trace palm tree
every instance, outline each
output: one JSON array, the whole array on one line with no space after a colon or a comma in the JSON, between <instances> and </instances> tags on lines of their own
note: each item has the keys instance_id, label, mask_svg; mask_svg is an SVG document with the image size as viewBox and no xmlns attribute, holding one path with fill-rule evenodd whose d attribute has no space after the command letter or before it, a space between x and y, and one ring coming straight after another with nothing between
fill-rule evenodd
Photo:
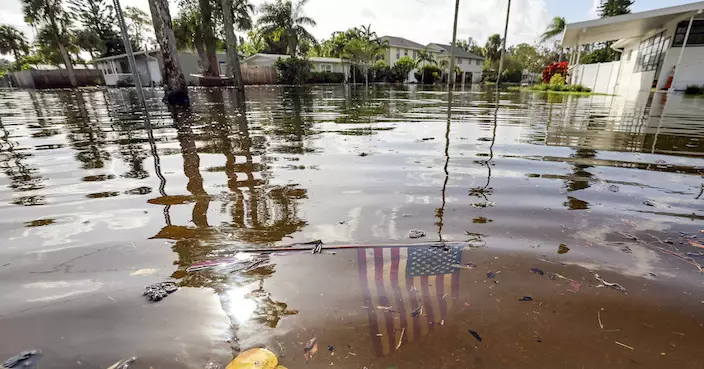
<instances>
[{"instance_id":1,"label":"palm tree","mask_svg":"<svg viewBox=\"0 0 704 369\"><path fill-rule=\"evenodd\" d=\"M149 0L150 11L152 16L152 21L157 41L161 51L163 70L164 84L164 101L172 105L182 105L188 103L188 93L185 79L180 64L169 7L168 0Z\"/></svg>"},{"instance_id":2,"label":"palm tree","mask_svg":"<svg viewBox=\"0 0 704 369\"><path fill-rule=\"evenodd\" d=\"M251 17L249 11L251 8L246 0L239 0L237 5L233 7L233 0L221 0L224 24L224 31L226 42L227 62L226 75L233 78L236 89L241 92L245 91L242 79L241 70L239 61L237 39L234 30L235 17L239 14L238 20L241 26L244 23L251 28Z\"/></svg>"},{"instance_id":3,"label":"palm tree","mask_svg":"<svg viewBox=\"0 0 704 369\"><path fill-rule=\"evenodd\" d=\"M0 54L5 55L13 54L17 68L19 68L21 60L21 55L29 53L29 45L23 33L13 26L7 25L2 25L0 28Z\"/></svg>"},{"instance_id":4,"label":"palm tree","mask_svg":"<svg viewBox=\"0 0 704 369\"><path fill-rule=\"evenodd\" d=\"M437 61L435 59L433 55L428 49L426 46L424 49L419 51L418 54L416 61L416 67L419 67L424 64L430 64L437 65Z\"/></svg>"},{"instance_id":5,"label":"palm tree","mask_svg":"<svg viewBox=\"0 0 704 369\"><path fill-rule=\"evenodd\" d=\"M23 13L27 22L34 25L43 23L49 28L56 40L63 61L68 73L69 82L73 87L77 87L77 83L72 64L63 41L68 34L71 22L69 14L65 11L61 0L21 0L23 7Z\"/></svg>"},{"instance_id":6,"label":"palm tree","mask_svg":"<svg viewBox=\"0 0 704 369\"><path fill-rule=\"evenodd\" d=\"M253 21L252 16L255 12L255 6L247 0L235 0L232 6L233 18L233 22L237 29L241 31L250 31L253 27Z\"/></svg>"},{"instance_id":7,"label":"palm tree","mask_svg":"<svg viewBox=\"0 0 704 369\"><path fill-rule=\"evenodd\" d=\"M389 44L380 42L378 39L370 39L360 38L358 39L353 39L346 45L344 54L356 65L360 67L365 77L365 84L368 88L368 71L371 66L375 62L381 57Z\"/></svg>"},{"instance_id":8,"label":"palm tree","mask_svg":"<svg viewBox=\"0 0 704 369\"><path fill-rule=\"evenodd\" d=\"M297 53L299 42L307 40L315 44L315 38L304 26L316 26L316 22L311 18L305 15L302 8L309 0L300 0L294 5L291 0L276 0L276 3L264 3L261 7L262 14L258 21L262 34L268 35L279 33L287 42L288 46L288 55L295 56Z\"/></svg>"},{"instance_id":9,"label":"palm tree","mask_svg":"<svg viewBox=\"0 0 704 369\"><path fill-rule=\"evenodd\" d=\"M546 30L542 35L540 41L541 43L560 35L565 31L566 21L564 17L554 17L552 21L548 26Z\"/></svg>"}]
</instances>

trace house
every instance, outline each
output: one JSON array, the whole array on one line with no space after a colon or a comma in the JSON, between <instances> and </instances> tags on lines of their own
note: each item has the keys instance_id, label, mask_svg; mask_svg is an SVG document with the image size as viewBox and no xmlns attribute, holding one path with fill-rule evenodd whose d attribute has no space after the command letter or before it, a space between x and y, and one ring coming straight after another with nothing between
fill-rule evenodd
<instances>
[{"instance_id":1,"label":"house","mask_svg":"<svg viewBox=\"0 0 704 369\"><path fill-rule=\"evenodd\" d=\"M313 66L313 70L321 72L324 71L339 73L343 73L347 81L350 71L350 61L339 58L317 57L307 57ZM244 65L254 67L273 67L275 63L278 59L285 59L290 57L289 55L271 54L258 53L245 58L242 62Z\"/></svg>"},{"instance_id":2,"label":"house","mask_svg":"<svg viewBox=\"0 0 704 369\"><path fill-rule=\"evenodd\" d=\"M392 66L401 58L405 56L415 59L418 57L418 52L424 49L425 46L404 38L392 36L384 36L379 38L381 42L386 42L389 47L386 51L383 59L387 65Z\"/></svg>"},{"instance_id":3,"label":"house","mask_svg":"<svg viewBox=\"0 0 704 369\"><path fill-rule=\"evenodd\" d=\"M484 59L484 57L471 53L459 47L454 47L455 64L461 71L463 75L463 80L476 83L481 82ZM431 43L427 45L428 50L432 52L439 64L443 60L447 60L449 63L451 49L450 45L434 43Z\"/></svg>"},{"instance_id":4,"label":"house","mask_svg":"<svg viewBox=\"0 0 704 369\"><path fill-rule=\"evenodd\" d=\"M660 90L681 91L691 84L704 85L704 19L704 0L694 3L570 24L566 25L562 45L573 50L570 60L571 77L572 83L579 83L591 88L596 92L616 94L626 96L634 96L640 91L647 91L654 87ZM606 42L615 41L610 47L622 54L618 62L580 65L581 45Z\"/></svg>"},{"instance_id":5,"label":"house","mask_svg":"<svg viewBox=\"0 0 704 369\"><path fill-rule=\"evenodd\" d=\"M132 75L126 53L117 55L94 59L93 63L98 69L102 71L106 85L110 86L125 85L132 85ZM160 84L162 81L162 68L161 53L159 50L135 51L134 56L141 83L145 85ZM198 56L191 52L183 51L179 51L178 56L181 68L188 84L198 84L198 77L201 73ZM220 69L220 74L224 74L226 62L226 53L217 53L217 57Z\"/></svg>"}]
</instances>

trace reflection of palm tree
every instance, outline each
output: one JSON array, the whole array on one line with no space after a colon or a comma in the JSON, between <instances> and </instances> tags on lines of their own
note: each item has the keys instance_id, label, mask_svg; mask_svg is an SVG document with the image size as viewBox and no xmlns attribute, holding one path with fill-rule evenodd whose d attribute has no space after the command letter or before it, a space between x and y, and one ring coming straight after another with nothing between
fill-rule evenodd
<instances>
[{"instance_id":1,"label":"reflection of palm tree","mask_svg":"<svg viewBox=\"0 0 704 369\"><path fill-rule=\"evenodd\" d=\"M105 149L106 143L106 135L98 121L91 119L86 108L84 96L82 92L78 91L75 94L69 95L60 94L59 97L64 99L63 104L65 108L65 113L68 118L70 131L68 138L72 145L78 152L76 158L83 163L82 167L85 169L96 169L105 167L105 161L110 160L110 153ZM78 115L73 108L74 106L78 107Z\"/></svg>"},{"instance_id":2,"label":"reflection of palm tree","mask_svg":"<svg viewBox=\"0 0 704 369\"><path fill-rule=\"evenodd\" d=\"M28 165L24 160L31 155L23 153L23 150L15 150L15 144L10 139L10 133L4 125L0 116L0 166L10 180L10 187L15 191L21 192L38 190L45 187L42 181L42 177L36 174L39 170ZM15 204L22 205L40 205L44 203L44 196L22 196L14 201Z\"/></svg>"}]
</instances>

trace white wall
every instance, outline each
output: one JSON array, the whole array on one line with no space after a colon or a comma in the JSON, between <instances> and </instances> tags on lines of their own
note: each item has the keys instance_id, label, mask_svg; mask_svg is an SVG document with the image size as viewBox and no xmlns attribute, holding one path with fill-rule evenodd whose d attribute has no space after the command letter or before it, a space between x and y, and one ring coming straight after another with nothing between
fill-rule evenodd
<instances>
[{"instance_id":1,"label":"white wall","mask_svg":"<svg viewBox=\"0 0 704 369\"><path fill-rule=\"evenodd\" d=\"M589 88L594 92L600 93L613 94L615 90L620 64L620 62L611 62L609 63L601 63L581 65L577 69L572 72L576 77L573 83L582 85Z\"/></svg>"},{"instance_id":2,"label":"white wall","mask_svg":"<svg viewBox=\"0 0 704 369\"><path fill-rule=\"evenodd\" d=\"M686 86L691 84L704 85L704 46L691 46L685 48L682 61L677 71L676 79L672 87L676 90L684 90ZM675 47L670 49L663 63L662 70L658 82L658 88L665 88L668 78L679 57L682 47Z\"/></svg>"}]
</instances>

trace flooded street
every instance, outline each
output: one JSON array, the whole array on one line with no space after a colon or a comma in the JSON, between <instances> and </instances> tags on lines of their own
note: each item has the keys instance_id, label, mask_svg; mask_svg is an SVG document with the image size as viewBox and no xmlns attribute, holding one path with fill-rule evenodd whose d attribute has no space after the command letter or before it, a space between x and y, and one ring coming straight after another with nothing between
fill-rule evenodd
<instances>
[{"instance_id":1,"label":"flooded street","mask_svg":"<svg viewBox=\"0 0 704 369\"><path fill-rule=\"evenodd\" d=\"M161 102L161 89L147 91L150 120L147 124L134 89L88 89L77 91L0 91L0 362L29 348L42 350L41 368L105 368L122 359L137 356L130 368L223 368L243 349L266 346L289 368L667 368L704 368L699 347L704 339L704 119L704 100L657 93L631 101L611 96L578 97L475 89L455 92L449 105L447 91L418 86L355 88L337 86L299 87L248 87L246 103L236 103L231 89L191 90L191 110L169 111ZM291 251L245 258L235 250L287 246L317 240L324 242L322 254ZM181 288L157 303L141 295L148 284L174 280ZM306 361L303 346L316 337L319 351ZM445 241L446 247L426 246Z\"/></svg>"}]
</instances>

